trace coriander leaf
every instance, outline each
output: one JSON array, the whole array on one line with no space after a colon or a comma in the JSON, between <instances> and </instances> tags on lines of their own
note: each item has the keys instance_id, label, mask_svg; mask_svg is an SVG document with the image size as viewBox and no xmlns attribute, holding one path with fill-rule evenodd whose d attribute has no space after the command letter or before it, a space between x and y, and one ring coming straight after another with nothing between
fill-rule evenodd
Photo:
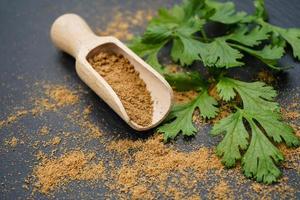
<instances>
[{"instance_id":1,"label":"coriander leaf","mask_svg":"<svg viewBox=\"0 0 300 200\"><path fill-rule=\"evenodd\" d=\"M174 139L181 131L184 136L190 136L195 134L196 130L192 122L192 116L195 108L193 104L195 103L193 102L187 104L174 106L172 110L167 119L171 120L175 118L175 120L171 122L167 123L166 123L158 128L158 132L160 132L164 134L164 140L167 141L170 139Z\"/></svg>"},{"instance_id":2,"label":"coriander leaf","mask_svg":"<svg viewBox=\"0 0 300 200\"><path fill-rule=\"evenodd\" d=\"M290 147L294 146L295 147L300 145L300 141L299 140L295 134L293 134L293 130L290 126L283 122L280 113L272 111L266 110L262 111L256 112L247 111L248 118L251 117L251 118L256 120L264 129L267 135L271 138L277 143L283 142L283 141Z\"/></svg>"},{"instance_id":3,"label":"coriander leaf","mask_svg":"<svg viewBox=\"0 0 300 200\"><path fill-rule=\"evenodd\" d=\"M277 46L267 45L261 50L254 50L244 47L245 48L238 47L238 48L247 52L261 59L268 60L276 60L280 59L283 55L284 51L284 47L282 46ZM237 47L237 46L235 44L235 47Z\"/></svg>"},{"instance_id":4,"label":"coriander leaf","mask_svg":"<svg viewBox=\"0 0 300 200\"><path fill-rule=\"evenodd\" d=\"M196 60L200 60L200 56L199 56L202 51L203 46L202 43L196 40L190 38L182 37L184 36L179 36L179 37L173 40L173 44L171 52L171 56L174 62L175 60L175 62L179 61L182 66L191 64Z\"/></svg>"},{"instance_id":5,"label":"coriander leaf","mask_svg":"<svg viewBox=\"0 0 300 200\"><path fill-rule=\"evenodd\" d=\"M231 46L246 52L253 56L257 58L267 65L271 68L275 69L280 70L280 69L277 65L278 60L282 57L284 53L284 49L285 43L281 43L280 46L276 46L270 45L265 46L262 50L256 50L250 49L250 48L235 44L230 44L230 46Z\"/></svg>"},{"instance_id":6,"label":"coriander leaf","mask_svg":"<svg viewBox=\"0 0 300 200\"><path fill-rule=\"evenodd\" d=\"M223 100L228 101L232 100L236 95L236 91L235 93L234 87L231 81L232 79L222 77L219 81L216 87L217 87L217 91L219 95Z\"/></svg>"},{"instance_id":7,"label":"coriander leaf","mask_svg":"<svg viewBox=\"0 0 300 200\"><path fill-rule=\"evenodd\" d=\"M276 110L279 108L278 103L273 101L277 94L275 90L270 86L266 86L266 84L262 82L255 82L249 83L236 80L230 78L222 77L217 85L217 90L219 93L220 97L227 101L235 97L236 93L239 94L243 102L243 108L246 110L260 110L258 109L267 110Z\"/></svg>"},{"instance_id":8,"label":"coriander leaf","mask_svg":"<svg viewBox=\"0 0 300 200\"><path fill-rule=\"evenodd\" d=\"M261 44L261 41L268 39L269 37L268 33L270 32L268 29L263 26L262 27L256 26L254 29L250 30L249 29L247 26L242 26L244 27L241 27L235 31L231 35L225 36L226 40L232 40L247 46L252 47Z\"/></svg>"},{"instance_id":9,"label":"coriander leaf","mask_svg":"<svg viewBox=\"0 0 300 200\"><path fill-rule=\"evenodd\" d=\"M248 121L250 125L252 134L251 141L249 147L244 155L242 159L242 165L245 176L250 178L254 177L258 182L263 182L269 184L275 182L276 180L281 174L280 170L277 168L276 164L284 159L282 153L272 144L255 123L251 120L252 121Z\"/></svg>"},{"instance_id":10,"label":"coriander leaf","mask_svg":"<svg viewBox=\"0 0 300 200\"><path fill-rule=\"evenodd\" d=\"M203 90L196 99L188 103L174 106L171 112L165 121L173 120L173 121L166 123L158 128L158 132L164 133L164 140L167 141L170 139L173 139L180 133L185 136L190 136L194 135L197 131L192 122L192 116L196 108L200 109L201 116L205 118L211 118L217 115L218 109L214 106L218 105L216 101L213 97L209 96L207 90Z\"/></svg>"},{"instance_id":11,"label":"coriander leaf","mask_svg":"<svg viewBox=\"0 0 300 200\"><path fill-rule=\"evenodd\" d=\"M155 23L152 22L147 28L145 33L144 33L142 41L145 43L158 43L166 41L177 36L190 37L196 32L198 32L203 26L205 22L204 20L200 20L199 18L195 16L190 18L186 20L176 22L164 23L158 21L159 18L156 19Z\"/></svg>"},{"instance_id":12,"label":"coriander leaf","mask_svg":"<svg viewBox=\"0 0 300 200\"><path fill-rule=\"evenodd\" d=\"M174 31L173 40L173 44L171 52L171 56L173 60L175 62L179 61L182 66L191 64L196 60L200 60L200 56L199 55L203 50L203 46L201 42L194 39L193 38L192 34L200 30L202 27L204 23L202 20L193 19L188 22Z\"/></svg>"},{"instance_id":13,"label":"coriander leaf","mask_svg":"<svg viewBox=\"0 0 300 200\"><path fill-rule=\"evenodd\" d=\"M248 143L249 135L244 126L242 113L238 110L236 113L232 114L226 118L221 120L213 126L213 128L211 134L214 135L218 135L222 133L226 133L224 138L223 139L217 147L216 151L218 156L222 157L222 161L227 167L231 167L235 166L236 162L236 161L241 159L241 156L240 149L243 150L247 149Z\"/></svg>"},{"instance_id":14,"label":"coriander leaf","mask_svg":"<svg viewBox=\"0 0 300 200\"><path fill-rule=\"evenodd\" d=\"M164 72L164 69L162 65L159 62L157 57L158 51L153 51L152 53L148 54L148 55L145 61L151 66L158 72L161 74L165 73Z\"/></svg>"},{"instance_id":15,"label":"coriander leaf","mask_svg":"<svg viewBox=\"0 0 300 200\"><path fill-rule=\"evenodd\" d=\"M201 59L203 62L205 66L215 66L219 68L228 68L240 66L245 64L239 61L237 61L243 57L243 56L238 50L234 49L227 44L224 38L218 38L213 41L214 42L202 44L202 46L205 45L204 48L202 48L200 52L201 54Z\"/></svg>"},{"instance_id":16,"label":"coriander leaf","mask_svg":"<svg viewBox=\"0 0 300 200\"><path fill-rule=\"evenodd\" d=\"M282 37L290 44L293 50L293 56L298 59L300 60L300 29L293 28L287 29L278 28L277 30Z\"/></svg>"},{"instance_id":17,"label":"coriander leaf","mask_svg":"<svg viewBox=\"0 0 300 200\"><path fill-rule=\"evenodd\" d=\"M158 16L154 18L150 21L150 25L155 24L166 24L167 27L170 27L175 26L182 23L185 18L185 13L183 8L177 5L172 8L168 10L168 9L163 8L159 9L158 14Z\"/></svg>"},{"instance_id":18,"label":"coriander leaf","mask_svg":"<svg viewBox=\"0 0 300 200\"><path fill-rule=\"evenodd\" d=\"M205 0L186 0L183 2L183 6L185 13L185 17L188 18L192 17L196 15L200 15L203 11L203 9L205 6Z\"/></svg>"},{"instance_id":19,"label":"coriander leaf","mask_svg":"<svg viewBox=\"0 0 300 200\"><path fill-rule=\"evenodd\" d=\"M273 46L282 46L284 49L286 46L286 41L277 33L273 32L272 31L271 36L270 40L271 38L270 44Z\"/></svg>"},{"instance_id":20,"label":"coriander leaf","mask_svg":"<svg viewBox=\"0 0 300 200\"><path fill-rule=\"evenodd\" d=\"M231 167L235 166L237 160L242 159L242 167L244 172L247 177L254 177L258 182L270 183L275 182L280 175L280 171L276 165L279 161L283 160L283 156L279 150L273 145L269 138L278 143L284 141L289 146L299 146L300 142L296 135L293 134L293 130L289 126L282 122L279 113L273 111L260 109L255 111L242 109L237 108L236 113L232 114L216 123L213 128L211 134L216 135L226 133L223 139L217 147L217 155L222 157L222 161L227 167ZM245 121L249 124L251 129L248 132L245 125ZM245 154L243 156L240 150L244 150ZM248 137L250 133L252 137Z\"/></svg>"},{"instance_id":21,"label":"coriander leaf","mask_svg":"<svg viewBox=\"0 0 300 200\"><path fill-rule=\"evenodd\" d=\"M218 108L216 107L218 104L216 100L211 96L208 94L207 90L204 90L197 99L197 106L200 110L200 114L203 118L207 118L209 119L213 118L217 115L218 111Z\"/></svg>"},{"instance_id":22,"label":"coriander leaf","mask_svg":"<svg viewBox=\"0 0 300 200\"><path fill-rule=\"evenodd\" d=\"M143 36L142 41L143 43L147 43L152 44L164 42L168 40L169 40L170 36L171 36L172 32L168 27L161 25L151 25L150 27L149 25L146 31Z\"/></svg>"},{"instance_id":23,"label":"coriander leaf","mask_svg":"<svg viewBox=\"0 0 300 200\"><path fill-rule=\"evenodd\" d=\"M177 91L181 91L198 90L202 89L206 84L204 80L198 72L181 72L177 73L173 73L165 74L165 78L169 83L172 87L174 87Z\"/></svg>"},{"instance_id":24,"label":"coriander leaf","mask_svg":"<svg viewBox=\"0 0 300 200\"><path fill-rule=\"evenodd\" d=\"M300 29L294 28L290 28L286 29L272 25L259 19L255 21L260 24L262 26L264 26L275 34L275 35L280 36L286 41L287 41L292 48L293 52L293 56L299 60L300 60Z\"/></svg>"},{"instance_id":25,"label":"coriander leaf","mask_svg":"<svg viewBox=\"0 0 300 200\"><path fill-rule=\"evenodd\" d=\"M234 3L230 2L222 3L216 1L210 0L208 1L206 1L206 2L208 6L215 9L215 13L210 17L210 20L226 24L233 24L242 21L246 20L247 16L248 15L244 12L236 12Z\"/></svg>"},{"instance_id":26,"label":"coriander leaf","mask_svg":"<svg viewBox=\"0 0 300 200\"><path fill-rule=\"evenodd\" d=\"M266 10L265 7L265 1L263 0L254 0L255 12L254 16L255 14L255 16L264 20L267 20L268 19L268 15Z\"/></svg>"},{"instance_id":27,"label":"coriander leaf","mask_svg":"<svg viewBox=\"0 0 300 200\"><path fill-rule=\"evenodd\" d=\"M158 16L151 20L150 25L155 24L165 25L165 26L169 28L173 28L179 25L184 24L188 21L195 17L201 17L201 13L202 9L205 5L203 0L187 0L182 3L183 4L177 5L170 9L167 9L163 8L158 11Z\"/></svg>"},{"instance_id":28,"label":"coriander leaf","mask_svg":"<svg viewBox=\"0 0 300 200\"><path fill-rule=\"evenodd\" d=\"M148 43L154 43L167 42L172 39L173 45L171 55L172 59L176 62L180 62L181 65L188 65L192 64L195 60L199 60L199 48L200 46L198 41L194 39L194 34L202 29L205 22L205 20L199 18L197 14L199 10L204 4L204 0L192 0L186 1L180 6L174 6L171 10L161 9L159 12L158 17L154 18L150 23L143 37L143 42Z\"/></svg>"},{"instance_id":29,"label":"coriander leaf","mask_svg":"<svg viewBox=\"0 0 300 200\"><path fill-rule=\"evenodd\" d=\"M194 17L192 17L188 20L181 24L181 26L176 29L173 30L175 36L179 36L192 37L193 34L201 30L203 27L205 23L205 20L200 19L196 16Z\"/></svg>"},{"instance_id":30,"label":"coriander leaf","mask_svg":"<svg viewBox=\"0 0 300 200\"><path fill-rule=\"evenodd\" d=\"M165 44L165 42L156 44L146 44L142 42L140 38L136 38L128 45L130 49L131 49L140 56L145 58L145 61L157 71L162 74L164 70L162 66L159 62L157 57L159 52L161 49Z\"/></svg>"},{"instance_id":31,"label":"coriander leaf","mask_svg":"<svg viewBox=\"0 0 300 200\"><path fill-rule=\"evenodd\" d=\"M185 21L190 19L192 17L197 16L201 17L203 15L199 15L202 13L205 6L205 0L185 0L182 4L178 5L176 5L172 8L168 10L169 9L160 9L158 13L158 17L154 19L155 20L152 22L158 23L168 23L166 24L172 23L179 24Z\"/></svg>"}]
</instances>

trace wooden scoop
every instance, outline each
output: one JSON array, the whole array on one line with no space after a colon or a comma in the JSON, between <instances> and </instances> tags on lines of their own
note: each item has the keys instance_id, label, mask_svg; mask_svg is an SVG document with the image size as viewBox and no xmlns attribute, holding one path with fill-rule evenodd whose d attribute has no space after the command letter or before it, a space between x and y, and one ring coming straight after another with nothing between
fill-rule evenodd
<instances>
[{"instance_id":1,"label":"wooden scoop","mask_svg":"<svg viewBox=\"0 0 300 200\"><path fill-rule=\"evenodd\" d=\"M171 88L164 78L150 66L128 48L120 41L114 37L109 36L105 37L100 37L95 35L85 21L79 16L75 14L65 14L56 19L51 28L51 36L52 40L57 47L76 58L76 70L80 78L99 96L131 127L136 130L141 131L150 129L156 126L165 119L171 108L173 95ZM88 60L98 53L104 50L120 54L127 58L134 67L136 71L140 73L140 78L144 80L153 100L153 112L152 123L145 127L138 124L131 120L127 114L126 111L119 98L112 88L99 73L97 73L89 63Z\"/></svg>"}]
</instances>

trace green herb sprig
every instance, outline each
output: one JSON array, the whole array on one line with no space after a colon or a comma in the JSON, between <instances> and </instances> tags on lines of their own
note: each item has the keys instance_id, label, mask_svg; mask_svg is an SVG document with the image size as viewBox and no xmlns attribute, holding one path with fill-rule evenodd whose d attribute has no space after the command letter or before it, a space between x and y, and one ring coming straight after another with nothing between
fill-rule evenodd
<instances>
[{"instance_id":1,"label":"green herb sprig","mask_svg":"<svg viewBox=\"0 0 300 200\"><path fill-rule=\"evenodd\" d=\"M211 119L217 116L219 111L218 105L220 101L229 102L234 112L213 125L211 135L224 135L223 139L216 148L216 152L226 167L234 167L240 160L245 176L267 184L277 181L281 174L277 164L285 158L275 145L282 142L291 147L299 147L300 141L291 127L282 121L279 105L275 100L277 93L273 88L262 82L246 82L227 77L226 73L229 68L241 67L245 65L242 59L246 53L259 60L274 71L284 69L278 65L278 61L285 53L287 46L292 48L294 58L300 59L300 29L293 28L285 29L271 24L266 21L268 17L263 0L254 0L255 12L251 14L236 11L235 6L232 2L219 2L215 0L186 0L170 9L161 8L158 12L158 16L151 20L144 34L134 39L129 46L133 50L142 57L155 69L163 75L173 88L180 91L195 90L199 92L198 96L190 102L179 105L175 105L165 122L157 130L163 134L166 142L180 134L187 136L192 136L196 134L197 130L192 122L192 116L195 110L199 108L201 116L205 119ZM173 61L185 68L184 72L170 73L159 61L158 54L166 45L172 43L170 54ZM227 30L224 35L216 37L208 37L203 26L211 22L223 24ZM196 61L200 61L210 73L210 77L206 78L188 67ZM219 100L209 95L209 90L214 84L217 89Z\"/></svg>"}]
</instances>

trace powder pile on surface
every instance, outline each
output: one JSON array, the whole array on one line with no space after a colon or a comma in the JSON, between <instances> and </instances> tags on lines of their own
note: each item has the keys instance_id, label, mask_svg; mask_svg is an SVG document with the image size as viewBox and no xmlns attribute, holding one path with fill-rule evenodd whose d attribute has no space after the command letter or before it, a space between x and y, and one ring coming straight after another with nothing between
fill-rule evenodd
<instances>
[{"instance_id":1,"label":"powder pile on surface","mask_svg":"<svg viewBox=\"0 0 300 200\"><path fill-rule=\"evenodd\" d=\"M50 159L44 159L41 164L37 166L34 170L34 176L37 180L35 186L39 191L43 193L47 193L52 190L59 186L61 186L71 181L78 180L94 180L99 179L103 176L104 168L102 162L91 162L95 155L94 153L90 153L86 154L81 151L74 151L66 154L58 158Z\"/></svg>"},{"instance_id":2,"label":"powder pile on surface","mask_svg":"<svg viewBox=\"0 0 300 200\"><path fill-rule=\"evenodd\" d=\"M29 112L35 115L40 114L46 111L55 111L60 108L76 104L79 100L79 97L72 91L66 87L61 85L46 85L44 86L45 90L44 94L45 93L46 97L38 98L34 99L34 101L35 107Z\"/></svg>"},{"instance_id":3,"label":"powder pile on surface","mask_svg":"<svg viewBox=\"0 0 300 200\"><path fill-rule=\"evenodd\" d=\"M289 120L295 120L300 118L300 112L296 111L289 111L285 109L282 108L281 111L282 114L284 119Z\"/></svg>"},{"instance_id":4,"label":"powder pile on surface","mask_svg":"<svg viewBox=\"0 0 300 200\"><path fill-rule=\"evenodd\" d=\"M72 105L78 102L78 96L73 93L72 91L67 88L63 86L54 86L56 87L51 86L47 86L46 94L52 99L55 101L57 106L63 106Z\"/></svg>"},{"instance_id":5,"label":"powder pile on surface","mask_svg":"<svg viewBox=\"0 0 300 200\"><path fill-rule=\"evenodd\" d=\"M233 191L230 188L227 182L223 180L222 180L211 189L212 193L209 194L209 198L211 199L215 199L219 200L224 199L234 199Z\"/></svg>"},{"instance_id":6,"label":"powder pile on surface","mask_svg":"<svg viewBox=\"0 0 300 200\"><path fill-rule=\"evenodd\" d=\"M116 198L119 199L154 199L162 198L167 199L202 199L196 194L200 194L199 183L207 184L210 180L217 180L217 182L207 187L210 188L207 195L208 199L233 199L233 194L238 191L228 184L228 176L233 181L234 177L238 180L237 184L244 185L247 183L240 171L236 169L230 172L224 169L218 158L213 154L213 149L201 147L189 152L180 151L163 144L161 135L155 135L145 140L137 140L135 141L127 139L109 142L106 148L107 152L118 154L109 158L109 165L105 166L92 161L93 159L97 160L93 153L87 154L81 151L67 152L63 156L56 158L48 159L42 154L38 157L43 161L39 165L35 167L34 174L37 180L35 187L41 192L47 194L56 189L63 189L62 186L74 180L81 180L93 183L98 184L98 180L103 182L113 196L107 195L108 199ZM291 197L295 193L294 189L286 185L286 180L281 180L284 181L277 186L272 185L270 186L254 183L252 189L257 193L244 194L249 197L256 198L262 195L266 198L269 198L271 193L282 192L281 197ZM117 158L118 164L114 163ZM123 147L122 151L119 147Z\"/></svg>"},{"instance_id":7,"label":"powder pile on surface","mask_svg":"<svg viewBox=\"0 0 300 200\"><path fill-rule=\"evenodd\" d=\"M147 89L145 83L139 76L139 74L130 63L128 59L121 55L114 54L114 53L101 52L88 60L93 67L110 85L119 97L130 119L136 123L142 126L146 126L151 124L152 120L153 110L153 104L150 93Z\"/></svg>"},{"instance_id":8,"label":"powder pile on surface","mask_svg":"<svg viewBox=\"0 0 300 200\"><path fill-rule=\"evenodd\" d=\"M163 194L165 197L170 198L180 199L187 197L185 191L191 191L197 188L198 181L208 178L207 173L213 170L223 170L223 167L218 158L214 155L212 150L204 147L202 147L197 150L190 152L182 152L169 147L162 143L162 135L156 135L145 141L137 140L138 141L121 140L112 142L106 147L110 151L114 151L121 153L122 157L125 161L120 168L114 169L116 171L111 173L116 175L114 178L116 182L110 185L110 189L117 189L122 191L125 193L135 194L142 193L143 189L139 186L144 186L155 194ZM180 174L180 179L176 176ZM131 156L130 152L134 152ZM149 196L149 193L144 194ZM121 146L123 149L119 150Z\"/></svg>"},{"instance_id":9,"label":"powder pile on surface","mask_svg":"<svg viewBox=\"0 0 300 200\"><path fill-rule=\"evenodd\" d=\"M147 139L140 139L134 140L125 134L108 130L107 134L101 131L106 129L101 113L101 109L92 110L96 104L78 100L87 94L81 89L71 90L64 86L55 84L51 85L47 84L47 90L40 86L40 94L31 96L43 100L49 109L38 105L32 105L32 101L27 101L28 107L15 107L10 116L4 116L10 123L4 122L5 128L14 134L7 138L8 143L13 141L13 135L17 141L17 148L11 148L10 144L6 146L5 151L25 155L22 148L26 147L35 155L34 160L21 160L27 170L34 171L24 181L23 187L28 193L35 191L58 198L63 194L79 195L78 198L87 199L94 197L110 199L195 199L233 199L232 194L237 195L237 198L254 199L271 199L275 197L283 199L290 199L297 198L298 183L292 182L298 178L293 175L299 172L299 148L293 149L280 144L279 148L285 156L285 160L282 165L284 173L278 184L263 185L247 179L243 176L241 167L227 170L223 169L220 159L215 156L213 148L206 144L206 140L202 141L201 137L207 132L199 130L196 139L189 142L182 142L180 137L176 143L163 144L161 135L155 135ZM284 104L286 112L284 117L292 125L299 137L299 117L297 113L299 109L299 98L290 103ZM34 127L30 127L30 132L26 131L27 121L20 120L22 126L14 131L15 122L25 116L30 117L34 120L43 119ZM63 87L67 90L66 94L75 96L75 103L71 100L65 101L61 99L59 94ZM188 93L179 93L182 103L194 98L198 94ZM48 114L53 114L66 120L59 128L52 117L48 118ZM15 192L5 181L4 191ZM47 197L33 192L33 199ZM32 108L37 109L38 116L33 115ZM197 110L193 115L201 120ZM10 174L13 179L20 175ZM92 153L83 152L97 152L97 156ZM91 195L86 190L93 191ZM16 160L21 161L17 156ZM75 191L79 189L79 194ZM15 159L10 160L14 163Z\"/></svg>"},{"instance_id":10,"label":"powder pile on surface","mask_svg":"<svg viewBox=\"0 0 300 200\"><path fill-rule=\"evenodd\" d=\"M188 103L189 102L196 98L198 94L198 92L191 90L192 91L181 92L174 90L173 89L174 99L175 103L178 104Z\"/></svg>"}]
</instances>

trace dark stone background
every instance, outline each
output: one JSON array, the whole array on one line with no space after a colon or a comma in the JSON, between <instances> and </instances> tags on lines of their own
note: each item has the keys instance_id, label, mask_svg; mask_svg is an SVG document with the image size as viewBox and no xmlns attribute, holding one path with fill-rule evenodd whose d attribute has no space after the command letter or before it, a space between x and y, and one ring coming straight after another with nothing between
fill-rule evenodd
<instances>
[{"instance_id":1,"label":"dark stone background","mask_svg":"<svg viewBox=\"0 0 300 200\"><path fill-rule=\"evenodd\" d=\"M48 0L43 1L33 0L22 1L0 0L0 22L1 26L0 33L0 120L4 119L18 107L26 107L30 96L40 94L35 83L42 81L53 84L62 84L72 88L80 88L86 92L81 94L81 106L92 105L94 109L91 117L106 134L107 140L117 137L128 137L132 138L145 137L151 133L140 134L133 131L100 99L77 77L74 66L74 59L67 55L60 52L52 45L49 35L50 27L55 18L67 12L74 12L86 19L93 29L105 26L114 15L114 8L118 7L123 10L151 9L155 10L161 6L169 6L179 1L164 0L138 1L130 0L126 1L116 0L107 1L103 0L86 1L74 0ZM34 131L42 124L51 123L54 130L62 130L66 128L76 131L78 127L69 124L62 114L51 112L37 118L25 117L11 125L0 129L0 180L1 186L0 199L24 199L30 196L30 192L22 188L26 176L30 174L35 161L34 151L31 147L24 145L18 145L14 151L8 149L3 144L5 139L15 136L22 139L28 144L33 138ZM300 27L300 5L299 0L266 0L271 23L285 27ZM287 72L278 74L279 82L278 87L280 91L279 101L285 105L292 100L294 94L299 92L300 80L299 82L300 64L294 61L290 56L286 56L281 62L283 66L295 66ZM103 197L105 188L101 185L92 189L82 183L72 183L67 186L70 190L57 192L55 197L59 199L87 199ZM211 137L207 134L210 127L202 127L194 140L186 141L179 137L175 145L183 149L188 150L194 146L211 146L216 144L220 139ZM284 170L284 175L289 177L289 185L298 190L296 198L300 198L300 182L299 173L291 170ZM252 1L248 0L239 1L235 0L238 8L249 12L253 11ZM86 148L96 150L101 154L101 145L94 140L84 144ZM252 59L248 57L249 67L240 75L248 77L253 63ZM72 141L67 144L70 148L81 145L79 141ZM240 187L238 197L242 197L242 193L248 190L246 185L244 189ZM37 194L34 199L44 199L48 197ZM274 193L273 197L278 200L279 196ZM66 113L70 111L66 109L61 112ZM99 155L101 157L109 157L109 155ZM144 30L134 30L138 33Z\"/></svg>"}]
</instances>

